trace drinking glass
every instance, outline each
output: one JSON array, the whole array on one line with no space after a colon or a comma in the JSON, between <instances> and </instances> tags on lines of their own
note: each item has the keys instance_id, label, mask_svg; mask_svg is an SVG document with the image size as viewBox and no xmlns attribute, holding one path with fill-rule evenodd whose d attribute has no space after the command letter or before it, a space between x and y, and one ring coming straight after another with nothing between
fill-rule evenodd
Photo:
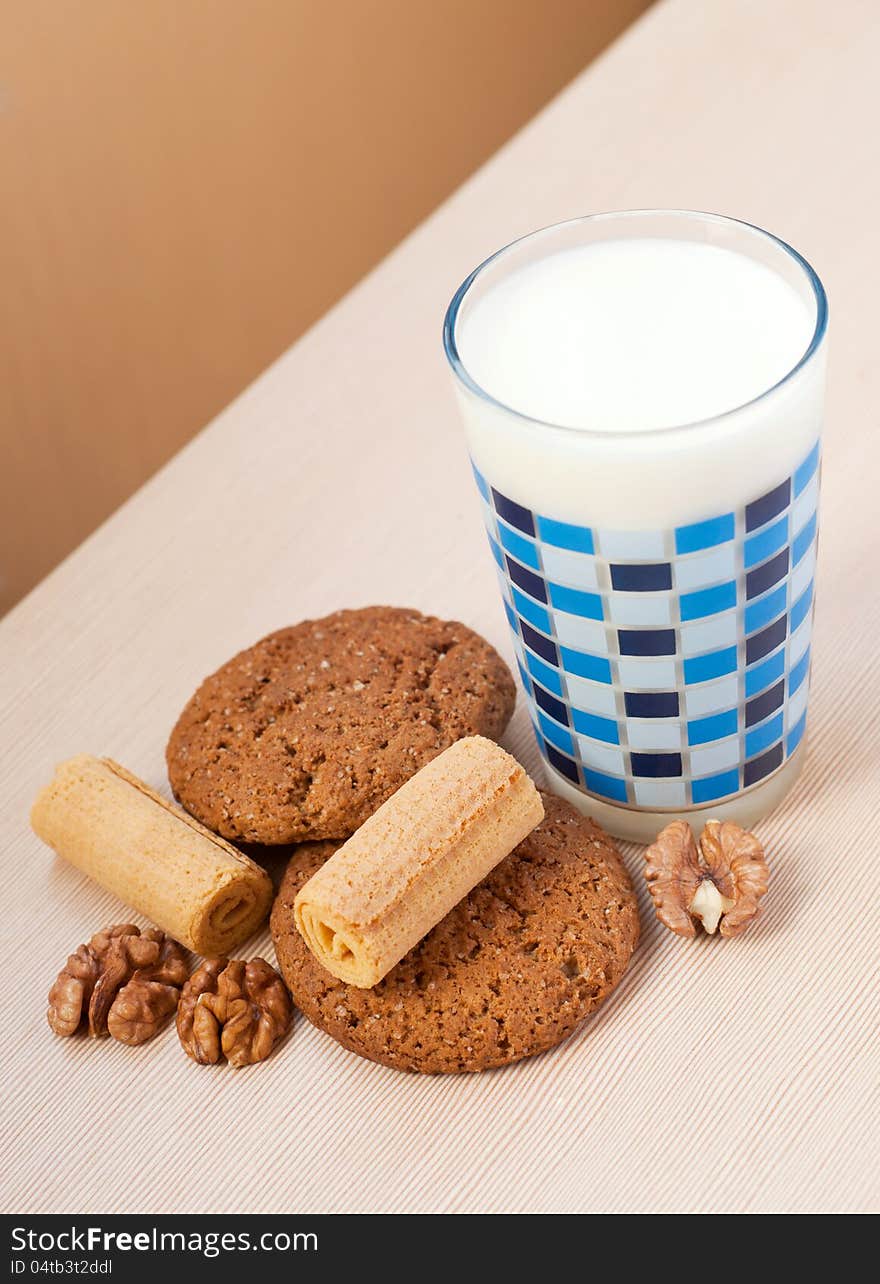
<instances>
[{"instance_id":1,"label":"drinking glass","mask_svg":"<svg viewBox=\"0 0 880 1284\"><path fill-rule=\"evenodd\" d=\"M634 211L585 217L535 232L498 251L469 275L456 292L445 315L444 342L462 415L485 523L532 722L551 785L620 837L648 842L672 816L731 818L748 827L778 804L802 768L809 687L827 323L826 295L818 276L800 254L770 233L734 219L687 211ZM475 303L510 274L561 250L614 239L647 237L694 241L723 247L762 263L789 283L809 308L813 335L798 362L775 384L747 403L706 420L626 432L566 427L543 422L497 400L475 380L460 355L459 334Z\"/></svg>"}]
</instances>

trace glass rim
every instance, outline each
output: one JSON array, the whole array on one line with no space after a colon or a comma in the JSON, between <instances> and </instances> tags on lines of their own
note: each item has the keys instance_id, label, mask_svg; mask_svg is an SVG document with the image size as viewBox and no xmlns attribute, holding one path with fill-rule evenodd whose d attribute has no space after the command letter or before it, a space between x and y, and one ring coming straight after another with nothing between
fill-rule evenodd
<instances>
[{"instance_id":1,"label":"glass rim","mask_svg":"<svg viewBox=\"0 0 880 1284\"><path fill-rule=\"evenodd\" d=\"M490 255L471 271L455 292L446 310L443 326L443 345L448 362L455 376L475 396L497 409L535 427L574 433L581 436L606 439L622 435L614 429L585 428L543 420L516 408L498 399L474 379L463 362L458 349L456 330L460 310L472 287L484 274L489 267L517 248L563 230L589 223L662 216L741 229L765 239L791 258L803 273L812 291L816 309L816 321L810 341L800 359L773 384L750 399L718 414L699 419L626 432L627 439L690 431L721 423L766 400L788 385L808 366L819 349L827 331L828 317L827 295L821 280L807 259L785 241L758 225L728 216L704 211L669 208L645 208L630 210L608 211L580 216L545 226L514 239Z\"/></svg>"}]
</instances>

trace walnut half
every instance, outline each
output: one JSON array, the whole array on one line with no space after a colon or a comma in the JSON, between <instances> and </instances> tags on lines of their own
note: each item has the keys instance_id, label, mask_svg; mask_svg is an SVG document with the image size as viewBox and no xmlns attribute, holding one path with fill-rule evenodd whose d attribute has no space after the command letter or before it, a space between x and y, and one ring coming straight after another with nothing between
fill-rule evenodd
<instances>
[{"instance_id":1,"label":"walnut half","mask_svg":"<svg viewBox=\"0 0 880 1284\"><path fill-rule=\"evenodd\" d=\"M292 1019L292 1004L287 988L278 973L262 958L246 961L218 958L206 960L193 974L184 988L177 1014L177 1029L181 1044L188 1055L200 1064L215 1064L224 1057L236 1068L262 1061L270 1054L274 1045L288 1030Z\"/></svg>"},{"instance_id":2,"label":"walnut half","mask_svg":"<svg viewBox=\"0 0 880 1284\"><path fill-rule=\"evenodd\" d=\"M674 932L685 937L694 938L698 919L707 933L713 934L720 928L721 937L733 937L743 931L758 913L760 899L768 890L769 870L761 844L756 837L733 822L707 821L698 848L689 825L682 819L669 824L645 852L645 874L658 919Z\"/></svg>"},{"instance_id":3,"label":"walnut half","mask_svg":"<svg viewBox=\"0 0 880 1284\"><path fill-rule=\"evenodd\" d=\"M180 990L188 974L187 954L183 947L156 928L142 933L136 925L120 924L100 931L68 958L67 965L59 974L49 994L48 1022L54 1033L65 1037L73 1035L85 1022L92 1037L110 1035L118 1041L131 1045L138 1045L150 1039L177 1006Z\"/></svg>"}]
</instances>

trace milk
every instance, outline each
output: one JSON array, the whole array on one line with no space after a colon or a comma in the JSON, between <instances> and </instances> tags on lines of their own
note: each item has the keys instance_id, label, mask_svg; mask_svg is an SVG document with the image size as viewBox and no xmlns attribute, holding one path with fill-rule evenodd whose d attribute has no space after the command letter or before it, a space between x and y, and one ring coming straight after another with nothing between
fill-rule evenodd
<instances>
[{"instance_id":1,"label":"milk","mask_svg":"<svg viewBox=\"0 0 880 1284\"><path fill-rule=\"evenodd\" d=\"M577 429L619 433L653 430L708 419L748 403L778 382L797 363L810 342L814 321L804 300L787 282L765 265L725 248L682 240L640 239L601 242L564 250L515 270L478 300L464 319L459 336L460 357L476 381L496 399L537 420Z\"/></svg>"},{"instance_id":2,"label":"milk","mask_svg":"<svg viewBox=\"0 0 880 1284\"><path fill-rule=\"evenodd\" d=\"M771 267L734 250L700 242L648 237L607 240L564 249L518 267L462 303L456 333L462 366L491 398L476 402L463 390L463 407L473 458L502 489L568 521L590 520L626 528L663 526L738 505L761 492L764 478L783 477L817 437L821 421L825 353L766 401L760 398L794 368L807 350L816 320L815 302ZM496 403L519 413L506 415Z\"/></svg>"},{"instance_id":3,"label":"milk","mask_svg":"<svg viewBox=\"0 0 880 1284\"><path fill-rule=\"evenodd\" d=\"M785 792L799 765L806 706L825 357L825 298L815 273L788 247L756 228L712 216L650 211L577 220L526 238L493 257L465 282L448 310L445 338L530 712L554 784L624 837L651 837L665 818L703 807L750 823Z\"/></svg>"}]
</instances>

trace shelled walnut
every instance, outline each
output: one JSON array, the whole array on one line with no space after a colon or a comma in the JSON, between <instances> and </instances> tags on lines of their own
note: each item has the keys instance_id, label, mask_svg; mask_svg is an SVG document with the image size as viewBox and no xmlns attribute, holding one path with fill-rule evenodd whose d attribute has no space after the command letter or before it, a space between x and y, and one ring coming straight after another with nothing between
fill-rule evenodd
<instances>
[{"instance_id":1,"label":"shelled walnut","mask_svg":"<svg viewBox=\"0 0 880 1284\"><path fill-rule=\"evenodd\" d=\"M195 971L183 990L177 1015L177 1029L181 1044L188 1055L200 1064L215 1064L225 1057L230 1065L237 1068L264 1060L277 1042L288 1031L292 1017L292 1003L284 982L275 970L262 958L245 961L219 958L207 960Z\"/></svg>"},{"instance_id":2,"label":"shelled walnut","mask_svg":"<svg viewBox=\"0 0 880 1284\"><path fill-rule=\"evenodd\" d=\"M689 824L678 819L666 827L645 853L645 874L658 919L674 932L685 937L694 938L698 919L707 933L712 934L718 929L722 937L734 937L743 931L758 913L760 899L768 890L769 870L759 839L733 822L708 821L701 836L698 848Z\"/></svg>"},{"instance_id":3,"label":"shelled walnut","mask_svg":"<svg viewBox=\"0 0 880 1284\"><path fill-rule=\"evenodd\" d=\"M188 976L187 954L181 945L156 928L142 933L136 925L118 924L95 933L88 944L80 945L59 974L49 993L48 1023L55 1034L64 1037L72 1035L85 1023L92 1037L109 1036L128 1045L139 1045L150 1039L177 1007L181 988Z\"/></svg>"}]
</instances>

